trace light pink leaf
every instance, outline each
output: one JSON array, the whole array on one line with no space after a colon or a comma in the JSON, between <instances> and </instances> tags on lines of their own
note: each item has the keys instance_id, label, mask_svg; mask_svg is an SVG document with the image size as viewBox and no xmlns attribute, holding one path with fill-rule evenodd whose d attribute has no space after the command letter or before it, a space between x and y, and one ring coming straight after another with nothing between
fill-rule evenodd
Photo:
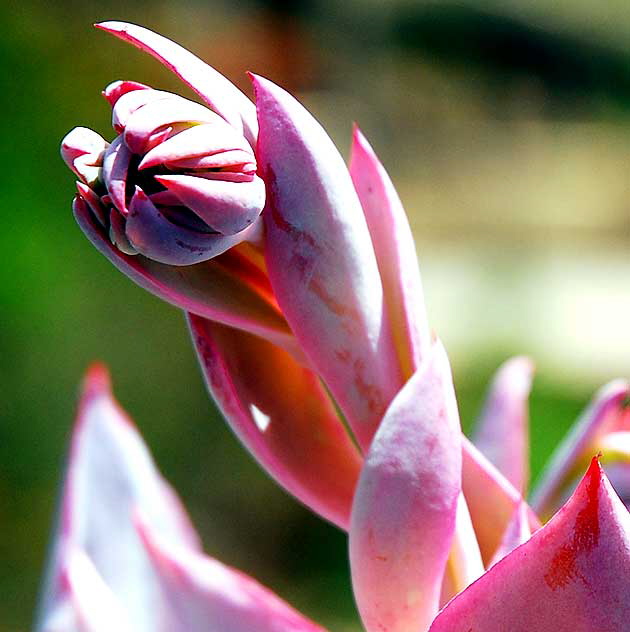
<instances>
[{"instance_id":1,"label":"light pink leaf","mask_svg":"<svg viewBox=\"0 0 630 632\"><path fill-rule=\"evenodd\" d=\"M168 39L145 28L132 24L108 20L95 26L133 45L154 57L181 79L206 101L212 109L237 129L241 130L254 147L257 133L257 126L254 106L242 92L221 74L184 48Z\"/></svg>"},{"instance_id":2,"label":"light pink leaf","mask_svg":"<svg viewBox=\"0 0 630 632\"><path fill-rule=\"evenodd\" d=\"M403 382L396 355L379 272L371 240L359 201L343 159L321 126L293 97L269 81L259 77L253 77L260 128L257 156L261 175L267 185L267 207L263 214L266 231L266 255L270 279L279 304L312 365L322 377L346 416L362 447L367 448L385 410Z\"/></svg>"},{"instance_id":3,"label":"light pink leaf","mask_svg":"<svg viewBox=\"0 0 630 632\"><path fill-rule=\"evenodd\" d=\"M530 359L521 356L510 359L501 366L494 377L482 413L478 422L473 441L476 446L514 486L522 495L526 492L529 476L529 438L528 399L531 388L534 367Z\"/></svg>"},{"instance_id":4,"label":"light pink leaf","mask_svg":"<svg viewBox=\"0 0 630 632\"><path fill-rule=\"evenodd\" d=\"M354 501L349 539L351 569L355 598L367 632L425 631L437 612L443 576L454 530L460 484L461 455L459 421L448 360L442 346L438 341L420 371L414 374L390 405L367 454Z\"/></svg>"},{"instance_id":5,"label":"light pink leaf","mask_svg":"<svg viewBox=\"0 0 630 632\"><path fill-rule=\"evenodd\" d=\"M409 377L419 366L431 343L431 336L428 324L414 241L403 206L387 173L359 128L355 126L352 141L349 171L361 203L373 244L382 281L388 312L393 329L394 341L405 378Z\"/></svg>"},{"instance_id":6,"label":"light pink leaf","mask_svg":"<svg viewBox=\"0 0 630 632\"><path fill-rule=\"evenodd\" d=\"M127 614L132 629L137 632L154 632L164 616L157 595L153 573L132 522L132 513L138 509L158 526L163 536L192 549L199 548L198 537L177 497L158 472L139 434L111 396L107 372L97 365L88 373L72 440L57 531L42 600L41 621L45 621L63 598L75 570L81 573L87 569L88 577L97 574ZM83 553L89 557L90 566L81 563ZM97 598L90 592L84 594L85 599Z\"/></svg>"},{"instance_id":7,"label":"light pink leaf","mask_svg":"<svg viewBox=\"0 0 630 632\"><path fill-rule=\"evenodd\" d=\"M573 477L578 476L574 469L581 466L580 461L587 459L601 448L597 442L608 433L630 430L630 408L627 404L630 393L630 383L625 380L615 380L601 388L595 395L587 408L575 423L571 431L556 449L540 477L540 481L532 494L532 504L541 515L547 515L557 508L567 485Z\"/></svg>"},{"instance_id":8,"label":"light pink leaf","mask_svg":"<svg viewBox=\"0 0 630 632\"><path fill-rule=\"evenodd\" d=\"M308 632L324 632L323 628L308 620L268 590L249 577L219 562L196 551L178 545L164 538L140 516L137 527L145 545L147 554L159 579L164 598L173 610L175 623L168 632Z\"/></svg>"},{"instance_id":9,"label":"light pink leaf","mask_svg":"<svg viewBox=\"0 0 630 632\"><path fill-rule=\"evenodd\" d=\"M193 316L188 316L194 344L210 391L236 435L270 475L307 506L342 528L347 530L352 500L361 465L361 457L348 435L329 397L315 373L297 364L289 354L261 338Z\"/></svg>"},{"instance_id":10,"label":"light pink leaf","mask_svg":"<svg viewBox=\"0 0 630 632\"><path fill-rule=\"evenodd\" d=\"M513 486L475 447L469 440L463 437L462 442L463 451L462 470L462 489L467 502L484 563L487 566L499 548L504 534L511 521L515 508L521 500L521 495ZM540 523L533 511L528 510L530 524L532 531L540 527Z\"/></svg>"},{"instance_id":11,"label":"light pink leaf","mask_svg":"<svg viewBox=\"0 0 630 632\"><path fill-rule=\"evenodd\" d=\"M627 631L630 614L630 515L615 494L595 458L586 475L570 500L549 523L492 568L476 582L447 605L432 625L431 632L530 632L622 632Z\"/></svg>"},{"instance_id":12,"label":"light pink leaf","mask_svg":"<svg viewBox=\"0 0 630 632\"><path fill-rule=\"evenodd\" d=\"M441 590L440 605L444 604L483 574L484 567L469 511L464 497L461 492L458 499L455 529L446 567Z\"/></svg>"},{"instance_id":13,"label":"light pink leaf","mask_svg":"<svg viewBox=\"0 0 630 632\"><path fill-rule=\"evenodd\" d=\"M489 566L493 565L502 559L517 547L524 543L531 537L532 533L529 517L529 509L526 503L522 501L517 506L510 522L504 534L500 545Z\"/></svg>"},{"instance_id":14,"label":"light pink leaf","mask_svg":"<svg viewBox=\"0 0 630 632\"><path fill-rule=\"evenodd\" d=\"M73 207L77 222L92 244L120 270L140 286L166 301L186 311L260 335L289 350L300 358L301 354L286 322L269 293L259 291L258 287L250 284L239 261L236 265L231 265L233 255L219 257L193 266L174 267L158 263L139 255L126 255L113 245L101 226L95 219L82 198L76 198Z\"/></svg>"}]
</instances>

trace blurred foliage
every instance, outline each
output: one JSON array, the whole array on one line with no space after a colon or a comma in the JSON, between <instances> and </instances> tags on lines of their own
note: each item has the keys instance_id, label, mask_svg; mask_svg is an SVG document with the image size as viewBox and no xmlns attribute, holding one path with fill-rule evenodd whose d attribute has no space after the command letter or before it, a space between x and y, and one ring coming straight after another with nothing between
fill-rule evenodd
<instances>
[{"instance_id":1,"label":"blurred foliage","mask_svg":"<svg viewBox=\"0 0 630 632\"><path fill-rule=\"evenodd\" d=\"M252 2L243 3L117 2L4 3L0 8L4 32L0 41L2 136L0 204L4 210L1 278L0 385L3 404L0 425L0 632L25 630L31 622L80 375L92 360L103 360L111 369L117 396L140 427L162 471L181 494L211 554L251 574L333 629L349 629L356 620L349 585L344 536L308 513L273 485L235 441L206 395L180 313L142 291L113 269L86 241L71 218L72 177L58 157L58 142L74 125L85 124L109 137L109 110L98 94L108 81L126 77L181 91L178 82L151 60L89 28L89 23L113 17L142 23L177 39L235 79L250 67L299 92L343 144L353 115L361 120L400 187L418 236L433 323L451 350L463 423L469 429L481 405L485 386L499 362L528 348L515 332L529 326L559 362L542 362L531 399L532 472L536 474L555 444L608 370L576 372L544 336L551 299L532 299L543 317L534 324L491 293L533 270L531 252L558 253L557 246L577 239L580 256L594 242L598 257L613 244L626 254L629 236L627 191L613 167L602 173L591 167L591 147L598 147L597 166L619 164L628 143L611 141L630 128L630 50L624 38L630 31L630 12L622 2L614 21L589 20L601 7L593 0L548 4L535 2L441 4L397 2L300 3ZM557 194L559 215L536 209L546 201L530 166L556 150L558 163L573 165ZM470 260L460 258L469 249L478 258L496 248L498 266L485 259L485 289L465 306L457 305L471 288ZM566 132L572 144L558 145L565 122L577 119L600 125ZM530 162L521 162L533 129L542 131ZM507 195L501 188L507 168L513 169ZM585 189L602 194L583 202ZM524 119L537 121L534 127L518 127ZM458 333L475 344L463 347ZM458 207L458 190L468 202ZM551 117L561 126L545 127ZM525 200L519 216L517 197ZM581 330L573 342L587 339ZM537 275L536 291L545 283Z\"/></svg>"}]
</instances>

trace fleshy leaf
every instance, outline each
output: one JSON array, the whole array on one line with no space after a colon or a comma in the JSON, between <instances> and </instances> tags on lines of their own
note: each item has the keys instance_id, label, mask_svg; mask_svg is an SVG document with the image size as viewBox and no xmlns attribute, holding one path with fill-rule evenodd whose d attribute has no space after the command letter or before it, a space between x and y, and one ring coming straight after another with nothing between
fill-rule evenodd
<instances>
[{"instance_id":1,"label":"fleshy leaf","mask_svg":"<svg viewBox=\"0 0 630 632\"><path fill-rule=\"evenodd\" d=\"M448 360L439 341L420 370L413 375L390 405L374 438L362 470L353 506L349 543L352 578L355 598L367 632L426 630L438 610L442 580L454 530L460 484L461 455L459 421Z\"/></svg>"},{"instance_id":2,"label":"fleshy leaf","mask_svg":"<svg viewBox=\"0 0 630 632\"><path fill-rule=\"evenodd\" d=\"M138 509L158 526L163 536L192 549L199 548L198 538L175 494L159 474L146 448L136 430L111 396L108 377L104 369L97 366L87 376L71 445L58 526L42 602L41 621L45 623L49 616L67 596L68 572L74 573L78 551L89 556L94 573L88 567L88 577L98 574L127 614L132 630L139 632L155 632L164 615L159 606L153 574L132 522L132 513ZM77 572L85 570L85 564L80 564ZM85 593L86 600L95 596Z\"/></svg>"},{"instance_id":3,"label":"fleshy leaf","mask_svg":"<svg viewBox=\"0 0 630 632\"><path fill-rule=\"evenodd\" d=\"M568 435L556 449L540 477L540 481L532 495L532 505L542 515L547 515L559 506L565 486L580 473L575 469L583 466L582 462L592 454L600 450L602 446L598 445L598 441L608 433L630 430L630 408L627 404L630 393L630 383L625 380L615 380L601 388L595 395L587 408L575 423Z\"/></svg>"},{"instance_id":4,"label":"fleshy leaf","mask_svg":"<svg viewBox=\"0 0 630 632\"><path fill-rule=\"evenodd\" d=\"M385 410L404 381L399 368L374 251L360 203L343 160L327 134L309 113L290 95L269 81L259 77L253 77L260 128L257 153L259 168L267 186L267 209L262 213L265 221L267 267L277 300L312 365L322 377L346 416L362 448L367 448Z\"/></svg>"},{"instance_id":5,"label":"fleshy leaf","mask_svg":"<svg viewBox=\"0 0 630 632\"><path fill-rule=\"evenodd\" d=\"M373 244L382 281L388 312L393 329L394 340L404 376L408 378L419 366L431 343L431 336L428 324L414 241L403 206L387 173L361 131L355 125L352 141L349 171L361 203Z\"/></svg>"},{"instance_id":6,"label":"fleshy leaf","mask_svg":"<svg viewBox=\"0 0 630 632\"><path fill-rule=\"evenodd\" d=\"M630 612L630 515L614 492L595 458L588 471L572 497L551 521L523 544L494 566L476 582L447 605L434 622L430 632L522 632L534 630L538 632L622 632L628 629Z\"/></svg>"},{"instance_id":7,"label":"fleshy leaf","mask_svg":"<svg viewBox=\"0 0 630 632\"><path fill-rule=\"evenodd\" d=\"M209 389L235 433L266 471L286 489L309 507L343 529L347 530L352 500L361 465L361 458L340 420L332 403L316 374L297 364L289 354L261 338L191 315L189 319L192 336Z\"/></svg>"},{"instance_id":8,"label":"fleshy leaf","mask_svg":"<svg viewBox=\"0 0 630 632\"><path fill-rule=\"evenodd\" d=\"M166 301L186 311L263 336L300 357L300 352L288 326L278 309L269 299L232 270L240 270L240 266L224 266L222 262L225 256L190 266L174 267L158 263L140 255L126 255L113 245L82 199L76 197L73 208L77 222L92 244L120 270L140 286Z\"/></svg>"},{"instance_id":9,"label":"fleshy leaf","mask_svg":"<svg viewBox=\"0 0 630 632\"><path fill-rule=\"evenodd\" d=\"M172 608L175 622L168 632L283 632L324 632L323 628L308 620L271 592L249 577L199 552L179 546L163 538L147 523L140 519L138 523L139 532L145 544L147 554L159 579L164 598Z\"/></svg>"},{"instance_id":10,"label":"fleshy leaf","mask_svg":"<svg viewBox=\"0 0 630 632\"><path fill-rule=\"evenodd\" d=\"M131 44L153 56L181 79L207 102L212 109L238 130L242 130L250 142L254 147L257 133L257 126L255 110L250 100L235 86L221 74L184 48L168 39L145 28L132 24L114 21L108 21L95 25L99 28Z\"/></svg>"},{"instance_id":11,"label":"fleshy leaf","mask_svg":"<svg viewBox=\"0 0 630 632\"><path fill-rule=\"evenodd\" d=\"M483 574L484 566L465 497L460 493L458 499L455 530L447 563L441 590L440 605L444 604Z\"/></svg>"},{"instance_id":12,"label":"fleshy leaf","mask_svg":"<svg viewBox=\"0 0 630 632\"><path fill-rule=\"evenodd\" d=\"M463 437L462 442L463 451L462 470L462 489L466 499L484 563L486 566L490 563L501 544L503 536L511 521L515 508L521 500L521 495L513 486L475 447L469 440ZM528 508L530 527L533 531L540 527L540 522L532 510Z\"/></svg>"},{"instance_id":13,"label":"fleshy leaf","mask_svg":"<svg viewBox=\"0 0 630 632\"><path fill-rule=\"evenodd\" d=\"M529 453L528 402L534 366L527 357L515 357L504 363L499 369L493 379L473 440L476 446L514 486L522 494L526 492L529 476Z\"/></svg>"},{"instance_id":14,"label":"fleshy leaf","mask_svg":"<svg viewBox=\"0 0 630 632\"><path fill-rule=\"evenodd\" d=\"M499 548L491 561L490 566L495 564L517 547L526 542L532 535L529 518L529 510L525 502L520 502L515 510L512 518L504 534Z\"/></svg>"}]
</instances>

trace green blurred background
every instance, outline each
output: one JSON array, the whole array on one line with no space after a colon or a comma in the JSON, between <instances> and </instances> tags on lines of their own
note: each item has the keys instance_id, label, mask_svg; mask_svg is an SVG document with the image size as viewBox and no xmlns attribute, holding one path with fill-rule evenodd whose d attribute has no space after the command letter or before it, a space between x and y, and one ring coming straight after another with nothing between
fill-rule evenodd
<instances>
[{"instance_id":1,"label":"green blurred background","mask_svg":"<svg viewBox=\"0 0 630 632\"><path fill-rule=\"evenodd\" d=\"M202 534L208 553L253 575L312 616L336 630L358 630L349 587L344 535L313 517L272 484L237 443L206 396L180 313L134 286L92 249L70 217L73 179L58 156L59 139L76 124L89 125L110 139L109 109L98 93L111 79L128 78L188 94L163 68L136 50L90 28L92 22L113 18L141 23L181 42L247 89L245 69L270 77L294 92L317 115L346 154L352 120L358 122L377 149L401 193L416 236L432 324L450 351L464 425L469 428L481 405L485 386L497 364L516 352L531 354L538 368L531 404L534 475L597 386L627 371L630 340L630 194L627 171L630 154L630 11L626 1L568 0L472 0L453 3L353 0L342 3L320 0L297 3L251 2L26 2L1 4L2 134L0 203L4 214L2 240L0 356L0 632L27 630L31 621L79 380L88 363L98 358L110 365L118 397L140 426L164 474L180 492Z\"/></svg>"}]
</instances>

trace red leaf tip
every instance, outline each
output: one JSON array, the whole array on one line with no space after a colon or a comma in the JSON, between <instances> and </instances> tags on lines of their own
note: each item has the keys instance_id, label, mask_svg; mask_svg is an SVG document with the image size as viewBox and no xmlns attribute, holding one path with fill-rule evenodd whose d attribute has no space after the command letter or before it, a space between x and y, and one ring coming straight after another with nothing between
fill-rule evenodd
<instances>
[{"instance_id":1,"label":"red leaf tip","mask_svg":"<svg viewBox=\"0 0 630 632\"><path fill-rule=\"evenodd\" d=\"M85 400L105 393L109 393L111 389L111 381L108 369L105 365L99 362L95 362L87 369L81 388L81 398Z\"/></svg>"}]
</instances>

